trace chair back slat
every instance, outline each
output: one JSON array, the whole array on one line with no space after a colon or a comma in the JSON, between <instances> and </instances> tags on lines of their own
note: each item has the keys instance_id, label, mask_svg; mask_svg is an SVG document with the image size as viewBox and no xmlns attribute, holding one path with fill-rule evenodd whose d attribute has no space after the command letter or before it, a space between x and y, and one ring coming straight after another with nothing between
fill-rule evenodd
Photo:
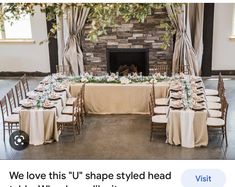
<instances>
[{"instance_id":1,"label":"chair back slat","mask_svg":"<svg viewBox=\"0 0 235 187\"><path fill-rule=\"evenodd\" d=\"M220 71L219 75L217 87L217 91L218 90L220 89L222 85L221 85L223 82L223 80L221 72Z\"/></svg>"},{"instance_id":2,"label":"chair back slat","mask_svg":"<svg viewBox=\"0 0 235 187\"><path fill-rule=\"evenodd\" d=\"M79 117L81 109L81 101L80 97L81 93L80 92L77 96L77 98L73 103L73 115L72 113L73 117L73 122L76 122L74 121L79 119Z\"/></svg>"},{"instance_id":3,"label":"chair back slat","mask_svg":"<svg viewBox=\"0 0 235 187\"><path fill-rule=\"evenodd\" d=\"M81 96L84 103L85 97L85 82L82 86L81 91L81 95L83 96Z\"/></svg>"},{"instance_id":4,"label":"chair back slat","mask_svg":"<svg viewBox=\"0 0 235 187\"><path fill-rule=\"evenodd\" d=\"M3 123L6 115L7 117L8 115L8 109L6 96L5 96L0 100L0 104L2 116Z\"/></svg>"},{"instance_id":5,"label":"chair back slat","mask_svg":"<svg viewBox=\"0 0 235 187\"><path fill-rule=\"evenodd\" d=\"M7 93L8 103L9 101L10 109L11 113L13 113L13 109L16 108L16 103L13 89L12 89Z\"/></svg>"},{"instance_id":6,"label":"chair back slat","mask_svg":"<svg viewBox=\"0 0 235 187\"><path fill-rule=\"evenodd\" d=\"M191 74L190 67L187 63L187 66L186 64L182 64L179 66L179 70L178 73L183 73L187 75L190 75Z\"/></svg>"},{"instance_id":7,"label":"chair back slat","mask_svg":"<svg viewBox=\"0 0 235 187\"><path fill-rule=\"evenodd\" d=\"M221 98L221 106L222 116L222 120L223 118L226 123L227 118L228 107L228 103L226 97L225 96Z\"/></svg>"},{"instance_id":8,"label":"chair back slat","mask_svg":"<svg viewBox=\"0 0 235 187\"><path fill-rule=\"evenodd\" d=\"M152 88L151 95L152 93L152 97L155 101L156 96L155 98L155 85L154 80L152 84Z\"/></svg>"},{"instance_id":9,"label":"chair back slat","mask_svg":"<svg viewBox=\"0 0 235 187\"><path fill-rule=\"evenodd\" d=\"M29 92L29 88L28 81L25 73L20 79L20 81L21 81L24 92L25 99L27 96L27 92Z\"/></svg>"},{"instance_id":10,"label":"chair back slat","mask_svg":"<svg viewBox=\"0 0 235 187\"><path fill-rule=\"evenodd\" d=\"M82 86L81 91L81 111L82 113L86 113L85 104L85 82Z\"/></svg>"},{"instance_id":11,"label":"chair back slat","mask_svg":"<svg viewBox=\"0 0 235 187\"><path fill-rule=\"evenodd\" d=\"M159 73L162 74L166 73L167 75L168 69L168 64L156 64L154 69L155 73Z\"/></svg>"},{"instance_id":12,"label":"chair back slat","mask_svg":"<svg viewBox=\"0 0 235 187\"><path fill-rule=\"evenodd\" d=\"M15 89L17 101L17 105L19 106L20 104L20 102L19 104L20 100L24 99L23 98L22 90L20 81L19 80L15 86Z\"/></svg>"},{"instance_id":13,"label":"chair back slat","mask_svg":"<svg viewBox=\"0 0 235 187\"><path fill-rule=\"evenodd\" d=\"M149 104L150 110L150 115L153 116L154 114L153 110L154 106L154 100L151 92L150 94L150 100Z\"/></svg>"},{"instance_id":14,"label":"chair back slat","mask_svg":"<svg viewBox=\"0 0 235 187\"><path fill-rule=\"evenodd\" d=\"M218 90L218 93L220 98L224 97L225 93L224 82L222 82L221 81L220 86Z\"/></svg>"},{"instance_id":15,"label":"chair back slat","mask_svg":"<svg viewBox=\"0 0 235 187\"><path fill-rule=\"evenodd\" d=\"M71 73L69 65L56 65L56 72L59 73L66 75L70 75Z\"/></svg>"},{"instance_id":16,"label":"chair back slat","mask_svg":"<svg viewBox=\"0 0 235 187\"><path fill-rule=\"evenodd\" d=\"M150 100L149 105L150 116L153 116L154 114L152 102Z\"/></svg>"},{"instance_id":17,"label":"chair back slat","mask_svg":"<svg viewBox=\"0 0 235 187\"><path fill-rule=\"evenodd\" d=\"M220 72L219 76L217 88L218 92L220 98L224 97L225 93L225 90L223 78Z\"/></svg>"}]
</instances>

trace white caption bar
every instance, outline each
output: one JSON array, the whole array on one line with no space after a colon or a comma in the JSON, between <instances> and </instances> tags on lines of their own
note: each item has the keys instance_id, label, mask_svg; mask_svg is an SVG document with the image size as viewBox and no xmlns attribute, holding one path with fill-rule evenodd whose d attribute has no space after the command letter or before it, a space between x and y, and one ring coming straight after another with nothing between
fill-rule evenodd
<instances>
[{"instance_id":1,"label":"white caption bar","mask_svg":"<svg viewBox=\"0 0 235 187\"><path fill-rule=\"evenodd\" d=\"M205 187L209 186L220 187L230 187L235 184L234 177L234 172L231 166L234 165L235 161L137 161L86 161L56 161L52 160L40 161L4 161L0 161L1 166L0 175L1 186L8 187L91 187L127 187L134 186L141 187L145 186L152 187L184 187L198 187Z\"/></svg>"}]
</instances>

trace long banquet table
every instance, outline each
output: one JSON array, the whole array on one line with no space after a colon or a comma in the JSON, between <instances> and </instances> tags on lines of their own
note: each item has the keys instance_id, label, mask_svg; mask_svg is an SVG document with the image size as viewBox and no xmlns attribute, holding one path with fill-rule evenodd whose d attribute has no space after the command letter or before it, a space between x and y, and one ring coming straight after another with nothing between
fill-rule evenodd
<instances>
[{"instance_id":1,"label":"long banquet table","mask_svg":"<svg viewBox=\"0 0 235 187\"><path fill-rule=\"evenodd\" d=\"M50 143L54 141L59 141L59 132L57 128L57 123L56 118L61 115L61 112L66 101L66 91L57 93L60 97L60 99L56 100L52 100L49 102L53 103L54 107L52 108L47 109L42 107L39 108L35 107L28 109L22 107L19 113L20 115L20 129L27 133L29 136L29 144L34 145L41 145L45 143Z\"/></svg>"},{"instance_id":2,"label":"long banquet table","mask_svg":"<svg viewBox=\"0 0 235 187\"><path fill-rule=\"evenodd\" d=\"M170 85L170 89L169 93L170 97L169 103L170 107L169 109L166 130L166 134L167 138L166 142L173 145L180 145L183 147L192 148L194 147L207 146L208 142L208 138L207 125L206 123L208 114L207 109L205 93L204 89L204 85L200 77L195 77L188 79L180 79L172 81Z\"/></svg>"},{"instance_id":3,"label":"long banquet table","mask_svg":"<svg viewBox=\"0 0 235 187\"><path fill-rule=\"evenodd\" d=\"M59 134L57 129L56 118L56 114L55 110L34 109L30 109L32 110L24 110L20 111L21 120L20 123L20 128L29 135L29 144L36 145L40 145L46 143L50 143L54 141L58 141L59 137Z\"/></svg>"},{"instance_id":4,"label":"long banquet table","mask_svg":"<svg viewBox=\"0 0 235 187\"><path fill-rule=\"evenodd\" d=\"M117 84L114 83L87 83L85 86L85 105L87 112L94 114L149 114L149 110L148 105L152 88L152 84L148 83ZM66 91L56 93L60 95L61 100L51 101L55 107L51 109L40 108L34 107L30 109L22 108L20 112L20 128L30 135L30 144L39 145L59 140L59 133L57 129L56 118L61 115L61 112L66 101L66 97L69 95L76 97L83 83L65 82ZM194 111L189 108L186 109L176 110L169 108L167 116L168 118L166 130L166 135L167 137L166 142L173 145L180 145L184 147L193 148L191 147L206 146L208 143L208 135L206 122L208 113L206 109L201 111ZM171 93L169 90L171 83L169 80L155 83L155 98L167 97ZM71 93L67 93L69 89ZM61 81L60 84L64 84Z\"/></svg>"},{"instance_id":5,"label":"long banquet table","mask_svg":"<svg viewBox=\"0 0 235 187\"><path fill-rule=\"evenodd\" d=\"M122 85L124 84L118 84L104 83L100 84L94 83L90 83L85 85L85 103L87 112L94 114L149 114L149 110L148 106L150 95L152 88L152 84L142 83L137 83ZM167 82L159 82L155 84L155 92L156 98L162 97L166 97L168 92L169 87L169 83ZM76 97L80 89L82 84L78 83L70 84L70 92L73 97Z\"/></svg>"}]
</instances>

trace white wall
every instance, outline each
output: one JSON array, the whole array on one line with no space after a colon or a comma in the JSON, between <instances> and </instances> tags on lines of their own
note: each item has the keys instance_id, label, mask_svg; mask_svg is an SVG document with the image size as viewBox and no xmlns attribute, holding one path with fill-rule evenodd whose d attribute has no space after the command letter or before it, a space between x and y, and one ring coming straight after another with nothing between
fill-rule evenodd
<instances>
[{"instance_id":1,"label":"white wall","mask_svg":"<svg viewBox=\"0 0 235 187\"><path fill-rule=\"evenodd\" d=\"M41 45L39 45L40 42L46 39L47 39L47 35L46 20L45 14L39 12L39 9L36 14L31 18L32 34L33 40L35 40L35 43L20 43L16 44L16 43L12 44L6 43L0 43L0 72L5 71L16 72L18 71L33 72L37 71L42 72L50 72L49 54L48 47L48 43L45 43Z\"/></svg>"},{"instance_id":2,"label":"white wall","mask_svg":"<svg viewBox=\"0 0 235 187\"><path fill-rule=\"evenodd\" d=\"M230 37L232 33L233 14L233 10L234 4L218 3L216 5L215 3L214 26L213 41L212 62L212 70L235 70L235 40L230 40L229 37Z\"/></svg>"}]
</instances>

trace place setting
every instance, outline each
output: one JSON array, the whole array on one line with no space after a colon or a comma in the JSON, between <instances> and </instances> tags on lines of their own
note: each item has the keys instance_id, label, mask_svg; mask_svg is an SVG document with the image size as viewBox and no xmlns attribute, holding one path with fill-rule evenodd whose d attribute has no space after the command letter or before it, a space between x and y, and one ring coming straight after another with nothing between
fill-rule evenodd
<instances>
[{"instance_id":1,"label":"place setting","mask_svg":"<svg viewBox=\"0 0 235 187\"><path fill-rule=\"evenodd\" d=\"M184 105L182 100L172 100L171 98L170 103L170 108L174 110L180 110L184 108Z\"/></svg>"},{"instance_id":2,"label":"place setting","mask_svg":"<svg viewBox=\"0 0 235 187\"><path fill-rule=\"evenodd\" d=\"M35 100L29 99L23 99L25 100L21 100L20 103L22 108L26 109L30 109L36 106L36 104Z\"/></svg>"}]
</instances>

